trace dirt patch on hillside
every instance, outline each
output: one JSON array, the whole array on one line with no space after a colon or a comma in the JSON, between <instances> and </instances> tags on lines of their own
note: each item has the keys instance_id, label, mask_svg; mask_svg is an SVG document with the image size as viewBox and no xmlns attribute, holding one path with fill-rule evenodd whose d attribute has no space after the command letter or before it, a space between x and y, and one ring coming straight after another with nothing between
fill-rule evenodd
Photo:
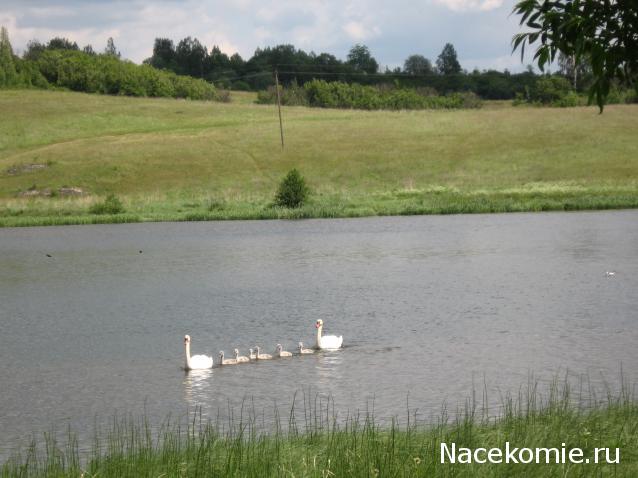
<instances>
[{"instance_id":1,"label":"dirt patch on hillside","mask_svg":"<svg viewBox=\"0 0 638 478\"><path fill-rule=\"evenodd\" d=\"M53 197L57 196L62 197L80 197L87 196L88 192L78 187L63 187L56 189L46 188L42 189L38 189L34 186L24 191L19 192L17 196L26 198L33 197Z\"/></svg>"},{"instance_id":2,"label":"dirt patch on hillside","mask_svg":"<svg viewBox=\"0 0 638 478\"><path fill-rule=\"evenodd\" d=\"M49 166L46 164L37 163L28 164L16 165L10 167L5 171L9 175L17 175L27 173L44 169Z\"/></svg>"}]
</instances>

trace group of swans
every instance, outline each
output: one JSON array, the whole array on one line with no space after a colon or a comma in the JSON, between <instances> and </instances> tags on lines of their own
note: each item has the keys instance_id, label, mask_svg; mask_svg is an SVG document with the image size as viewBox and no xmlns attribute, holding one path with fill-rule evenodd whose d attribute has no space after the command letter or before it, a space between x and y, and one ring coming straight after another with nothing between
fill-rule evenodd
<instances>
[{"instance_id":1,"label":"group of swans","mask_svg":"<svg viewBox=\"0 0 638 478\"><path fill-rule=\"evenodd\" d=\"M224 358L224 352L220 350L218 365L232 365L260 360L267 360L275 358L281 358L292 357L293 353L283 350L282 344L277 344L274 355L260 352L260 347L257 346L254 351L251 347L248 356L240 356L238 348L234 349L234 358ZM185 335L184 339L186 363L185 368L188 370L194 370L209 369L213 367L213 358L206 355L195 355L191 356L190 351L191 336ZM322 336L323 322L320 318L315 324L317 331L315 349L322 350L335 350L341 348L343 341L343 336ZM298 355L314 354L314 349L304 348L303 343L299 341L297 349Z\"/></svg>"}]
</instances>

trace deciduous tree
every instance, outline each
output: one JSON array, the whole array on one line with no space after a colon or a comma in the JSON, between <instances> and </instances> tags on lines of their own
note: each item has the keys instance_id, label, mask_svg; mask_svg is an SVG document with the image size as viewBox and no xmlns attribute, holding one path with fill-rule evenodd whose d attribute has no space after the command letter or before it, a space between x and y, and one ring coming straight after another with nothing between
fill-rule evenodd
<instances>
[{"instance_id":1,"label":"deciduous tree","mask_svg":"<svg viewBox=\"0 0 638 478\"><path fill-rule=\"evenodd\" d=\"M432 64L430 60L421 55L415 54L408 57L405 61L403 70L407 73L413 75L424 75L433 73L433 69Z\"/></svg>"},{"instance_id":2,"label":"deciduous tree","mask_svg":"<svg viewBox=\"0 0 638 478\"><path fill-rule=\"evenodd\" d=\"M47 49L54 50L79 50L77 43L71 41L66 38L59 37L55 37L49 41L47 45Z\"/></svg>"},{"instance_id":3,"label":"deciduous tree","mask_svg":"<svg viewBox=\"0 0 638 478\"><path fill-rule=\"evenodd\" d=\"M594 97L602 113L613 80L618 80L628 85L633 85L638 90L638 0L521 0L515 6L513 12L521 16L520 24L530 30L513 36L513 50L520 48L522 59L526 45L538 44L534 57L542 71L547 64L555 60L559 52L569 57L574 56L577 64L582 58L590 63L594 80L590 92L590 102Z\"/></svg>"},{"instance_id":4,"label":"deciduous tree","mask_svg":"<svg viewBox=\"0 0 638 478\"><path fill-rule=\"evenodd\" d=\"M360 44L355 44L350 50L347 57L347 63L352 66L355 71L371 74L377 73L379 66L377 61L372 56L368 47Z\"/></svg>"},{"instance_id":5,"label":"deciduous tree","mask_svg":"<svg viewBox=\"0 0 638 478\"><path fill-rule=\"evenodd\" d=\"M447 43L444 47L441 53L438 57L436 62L437 68L440 74L447 75L457 74L461 72L461 67L458 61L456 51L454 47L451 43Z\"/></svg>"}]
</instances>

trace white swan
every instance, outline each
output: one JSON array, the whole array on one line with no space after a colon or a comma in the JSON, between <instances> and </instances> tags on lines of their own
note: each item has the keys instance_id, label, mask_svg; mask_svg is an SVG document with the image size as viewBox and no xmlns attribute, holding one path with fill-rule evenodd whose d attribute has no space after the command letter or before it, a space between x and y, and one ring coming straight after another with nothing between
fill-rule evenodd
<instances>
[{"instance_id":1,"label":"white swan","mask_svg":"<svg viewBox=\"0 0 638 478\"><path fill-rule=\"evenodd\" d=\"M256 348L256 359L259 360L265 360L272 359L272 355L268 354L260 354L260 348L258 345Z\"/></svg>"},{"instance_id":2,"label":"white swan","mask_svg":"<svg viewBox=\"0 0 638 478\"><path fill-rule=\"evenodd\" d=\"M299 354L313 354L314 352L314 350L305 348L303 347L303 343L301 342L299 342L298 347Z\"/></svg>"},{"instance_id":3,"label":"white swan","mask_svg":"<svg viewBox=\"0 0 638 478\"><path fill-rule=\"evenodd\" d=\"M237 363L245 363L250 361L249 357L239 355L239 351L236 347L236 349L234 349L234 357Z\"/></svg>"},{"instance_id":4,"label":"white swan","mask_svg":"<svg viewBox=\"0 0 638 478\"><path fill-rule=\"evenodd\" d=\"M327 349L332 350L341 348L343 341L343 336L322 336L322 332L323 322L320 318L316 322L315 326L317 330L316 345L317 349Z\"/></svg>"},{"instance_id":5,"label":"white swan","mask_svg":"<svg viewBox=\"0 0 638 478\"><path fill-rule=\"evenodd\" d=\"M249 359L251 360L255 360L257 359L257 355L256 354L252 348L250 348L249 351Z\"/></svg>"},{"instance_id":6,"label":"white swan","mask_svg":"<svg viewBox=\"0 0 638 478\"><path fill-rule=\"evenodd\" d=\"M292 357L292 353L285 351L283 351L283 348L281 344L277 344L276 349L276 356L280 357Z\"/></svg>"},{"instance_id":7,"label":"white swan","mask_svg":"<svg viewBox=\"0 0 638 478\"><path fill-rule=\"evenodd\" d=\"M230 365L237 364L237 360L235 359L224 359L224 353L225 352L221 351L219 353L219 364L222 365Z\"/></svg>"},{"instance_id":8,"label":"white swan","mask_svg":"<svg viewBox=\"0 0 638 478\"><path fill-rule=\"evenodd\" d=\"M190 356L190 346L191 338L189 335L185 335L184 339L186 363L185 368L188 370L194 370L209 369L213 367L213 358L205 355L198 355Z\"/></svg>"}]
</instances>

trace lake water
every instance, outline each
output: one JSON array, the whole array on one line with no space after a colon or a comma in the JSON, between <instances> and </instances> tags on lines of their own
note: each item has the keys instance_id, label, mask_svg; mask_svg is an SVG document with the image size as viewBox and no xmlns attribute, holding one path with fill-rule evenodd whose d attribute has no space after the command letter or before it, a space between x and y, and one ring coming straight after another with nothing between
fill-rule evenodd
<instances>
[{"instance_id":1,"label":"lake water","mask_svg":"<svg viewBox=\"0 0 638 478\"><path fill-rule=\"evenodd\" d=\"M638 383L638 211L401 217L332 220L175 223L8 229L0 230L0 459L26 444L32 433L73 428L83 441L92 436L95 424L108 424L115 414L145 414L155 421L200 407L204 417L224 416L245 399L266 416L277 406L288 407L295 392L323 399L331 395L337 414L373 406L380 421L416 408L420 417L436 416L444 403L453 410L476 389L480 395L485 387L491 404L499 405L499 394L518 391L533 376L543 383L568 372L617 389L620 366L627 381ZM291 351L300 340L313 345L315 319L323 318L325 333L343 334L346 347L337 352L215 369L207 374L183 372L183 335L193 336L192 352L213 355L258 345L271 354L278 342Z\"/></svg>"}]
</instances>

